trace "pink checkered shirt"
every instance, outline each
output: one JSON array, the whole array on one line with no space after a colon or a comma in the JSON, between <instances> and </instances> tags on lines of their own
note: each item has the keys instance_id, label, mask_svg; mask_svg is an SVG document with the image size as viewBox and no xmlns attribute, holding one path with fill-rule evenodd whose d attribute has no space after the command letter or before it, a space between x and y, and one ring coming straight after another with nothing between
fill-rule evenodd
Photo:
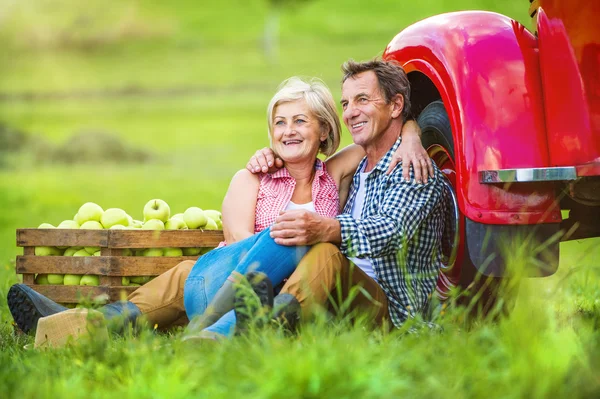
<instances>
[{"instance_id":1,"label":"pink checkered shirt","mask_svg":"<svg viewBox=\"0 0 600 399\"><path fill-rule=\"evenodd\" d=\"M285 167L272 174L259 174L260 184L256 205L255 218L255 233L258 233L274 224L276 218L282 210L284 210L290 201L296 184L295 180L289 173ZM339 198L337 185L332 177L327 173L325 165L321 160L317 159L315 166L316 171L312 186L312 199L316 212L321 216L333 218L339 214Z\"/></svg>"},{"instance_id":2,"label":"pink checkered shirt","mask_svg":"<svg viewBox=\"0 0 600 399\"><path fill-rule=\"evenodd\" d=\"M291 199L296 183L295 179L290 175L287 169L283 168L272 174L259 174L259 179L260 183L255 212L255 233L258 233L274 224L275 220L281 211L285 209ZM333 218L339 214L339 197L337 185L332 177L327 173L325 164L321 160L317 159L315 166L316 171L312 186L312 199L316 212L322 216ZM227 245L226 241L222 241L218 247Z\"/></svg>"}]
</instances>

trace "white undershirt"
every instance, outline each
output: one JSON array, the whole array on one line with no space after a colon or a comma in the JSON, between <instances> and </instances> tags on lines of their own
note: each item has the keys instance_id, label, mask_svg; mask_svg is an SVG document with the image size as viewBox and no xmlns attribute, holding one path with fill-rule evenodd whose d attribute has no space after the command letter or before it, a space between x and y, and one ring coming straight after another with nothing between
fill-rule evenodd
<instances>
[{"instance_id":1,"label":"white undershirt","mask_svg":"<svg viewBox=\"0 0 600 399\"><path fill-rule=\"evenodd\" d=\"M313 201L303 204L297 204L291 201L287 204L285 210L294 210L301 209L313 212L316 212Z\"/></svg>"},{"instance_id":2,"label":"white undershirt","mask_svg":"<svg viewBox=\"0 0 600 399\"><path fill-rule=\"evenodd\" d=\"M352 208L352 214L351 214L354 219L362 219L362 211L364 206L366 190L366 180L370 172L366 173L361 171L360 176L360 182L356 194ZM349 258L350 262L351 261L370 277L377 281L377 278L375 274L373 269L371 260L367 258Z\"/></svg>"}]
</instances>

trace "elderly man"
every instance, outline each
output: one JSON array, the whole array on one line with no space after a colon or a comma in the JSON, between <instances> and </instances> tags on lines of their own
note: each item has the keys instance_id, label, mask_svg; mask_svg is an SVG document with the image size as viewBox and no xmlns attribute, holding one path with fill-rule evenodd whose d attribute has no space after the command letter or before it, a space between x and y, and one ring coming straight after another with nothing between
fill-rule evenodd
<instances>
[{"instance_id":1,"label":"elderly man","mask_svg":"<svg viewBox=\"0 0 600 399\"><path fill-rule=\"evenodd\" d=\"M410 112L410 91L409 82L403 69L394 63L376 60L362 63L348 61L343 65L342 96L343 120L356 144L362 146L366 154L353 177L347 201L341 214L335 218L324 218L312 212L298 210L283 212L271 229L271 235L280 245L314 245L285 284L275 302L276 314L287 312L288 319L295 319L290 314L301 305L303 315L310 313L315 306L331 305L331 300L344 301L352 309L366 311L378 326L389 321L398 326L425 308L436 284L441 257L441 242L446 204L442 173L434 166L433 176L421 184L411 168L409 179L404 178L401 166L395 167L390 174L386 173L392 162L392 156L399 144L400 132ZM256 154L248 165L248 169L255 171L276 163L271 150L263 149Z\"/></svg>"}]
</instances>

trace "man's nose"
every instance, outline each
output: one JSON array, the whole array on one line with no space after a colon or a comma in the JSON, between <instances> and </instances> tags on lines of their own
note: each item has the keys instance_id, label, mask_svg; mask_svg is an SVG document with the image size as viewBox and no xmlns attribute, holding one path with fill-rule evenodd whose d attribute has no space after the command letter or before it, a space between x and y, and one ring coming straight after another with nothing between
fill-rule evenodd
<instances>
[{"instance_id":1,"label":"man's nose","mask_svg":"<svg viewBox=\"0 0 600 399\"><path fill-rule=\"evenodd\" d=\"M346 107L346 108L343 113L343 117L349 119L358 116L359 112L358 108L351 106L353 105L348 104Z\"/></svg>"}]
</instances>

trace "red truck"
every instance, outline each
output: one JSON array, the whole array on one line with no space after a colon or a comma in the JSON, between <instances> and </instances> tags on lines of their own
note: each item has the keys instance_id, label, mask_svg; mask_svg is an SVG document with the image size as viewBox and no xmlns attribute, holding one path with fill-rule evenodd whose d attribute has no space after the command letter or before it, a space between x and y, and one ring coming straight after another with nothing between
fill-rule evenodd
<instances>
[{"instance_id":1,"label":"red truck","mask_svg":"<svg viewBox=\"0 0 600 399\"><path fill-rule=\"evenodd\" d=\"M383 58L397 60L404 66L412 85L411 104L423 131L422 139L430 155L451 183L454 209L451 219L452 234L444 250L445 260L437 287L438 296L444 299L452 286L469 284L476 275L504 278L508 273L506 243L524 240L537 243L523 261L527 275L544 276L554 273L558 266L560 241L600 236L600 0L532 0L528 10L533 22L532 32L511 18L493 12L469 11L438 15L413 24L402 31L387 46Z\"/></svg>"}]
</instances>

